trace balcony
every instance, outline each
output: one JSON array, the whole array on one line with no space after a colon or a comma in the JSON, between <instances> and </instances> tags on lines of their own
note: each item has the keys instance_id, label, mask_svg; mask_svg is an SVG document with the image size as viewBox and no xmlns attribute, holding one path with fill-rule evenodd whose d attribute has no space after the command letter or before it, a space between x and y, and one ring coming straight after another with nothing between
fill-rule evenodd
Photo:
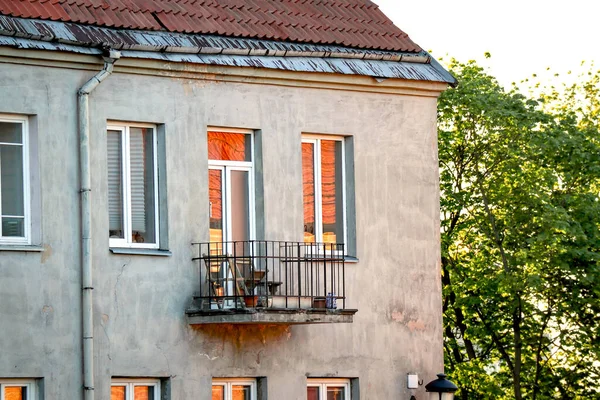
<instances>
[{"instance_id":1,"label":"balcony","mask_svg":"<svg viewBox=\"0 0 600 400\"><path fill-rule=\"evenodd\" d=\"M237 241L229 242L194 243L198 256L192 259L198 263L200 275L199 290L186 312L190 324L289 324L351 323L357 310L346 308L344 248L342 244L271 241Z\"/></svg>"}]
</instances>

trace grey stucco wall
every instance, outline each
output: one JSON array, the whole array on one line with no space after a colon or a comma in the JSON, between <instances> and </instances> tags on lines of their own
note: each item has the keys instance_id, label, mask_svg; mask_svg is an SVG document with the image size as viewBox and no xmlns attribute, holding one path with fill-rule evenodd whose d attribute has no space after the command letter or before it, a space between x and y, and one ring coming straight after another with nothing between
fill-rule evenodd
<instances>
[{"instance_id":1,"label":"grey stucco wall","mask_svg":"<svg viewBox=\"0 0 600 400\"><path fill-rule=\"evenodd\" d=\"M111 376L171 378L172 399L210 400L211 377L266 377L270 400L298 400L306 398L306 376L360 378L360 400L409 399L405 374L414 372L427 381L443 369L439 269L439 213L435 98L281 86L209 81L115 73L91 95L91 123L96 399L109 399ZM190 242L208 239L206 126L260 128L263 138L265 238L272 240L302 240L302 185L300 139L303 132L354 136L355 184L358 263L346 265L348 308L358 308L354 324L290 326L189 326L184 311L197 287L198 273ZM0 63L0 113L31 114L38 133L43 252L0 251L0 378L25 377L44 378L45 399L79 399L81 392L81 318L80 311L78 157L76 91L94 72L80 70ZM105 125L108 120L165 124L170 257L160 257L110 254L108 247L108 229ZM417 398L425 397L421 388Z\"/></svg>"}]
</instances>

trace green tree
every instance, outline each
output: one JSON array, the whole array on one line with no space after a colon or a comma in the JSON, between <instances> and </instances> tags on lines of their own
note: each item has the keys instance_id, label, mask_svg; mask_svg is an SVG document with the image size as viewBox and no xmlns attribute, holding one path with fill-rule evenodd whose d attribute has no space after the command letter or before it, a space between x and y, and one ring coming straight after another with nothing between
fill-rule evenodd
<instances>
[{"instance_id":1,"label":"green tree","mask_svg":"<svg viewBox=\"0 0 600 400\"><path fill-rule=\"evenodd\" d=\"M592 397L600 396L596 383L600 375L600 275L600 72L590 73L577 83L560 89L541 89L536 99L526 97L515 88L507 92L475 62L462 63L452 60L449 67L460 83L458 87L444 92L439 101L439 137L442 231L442 271L446 366L460 389L459 398L537 399Z\"/></svg>"}]
</instances>

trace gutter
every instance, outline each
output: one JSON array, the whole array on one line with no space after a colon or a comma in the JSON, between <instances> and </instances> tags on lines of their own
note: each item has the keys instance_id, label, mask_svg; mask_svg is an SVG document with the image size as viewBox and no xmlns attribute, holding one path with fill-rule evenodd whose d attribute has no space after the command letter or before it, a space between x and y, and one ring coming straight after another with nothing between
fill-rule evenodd
<instances>
[{"instance_id":1,"label":"gutter","mask_svg":"<svg viewBox=\"0 0 600 400\"><path fill-rule=\"evenodd\" d=\"M94 354L93 343L93 293L92 265L91 204L90 194L91 190L90 155L89 140L90 133L89 124L89 94L103 81L111 75L115 61L121 57L119 51L107 50L104 57L104 68L84 84L77 92L78 100L78 129L80 145L80 188L81 226L81 268L82 290L82 334L83 360L83 400L94 400L94 381L93 358Z\"/></svg>"}]
</instances>

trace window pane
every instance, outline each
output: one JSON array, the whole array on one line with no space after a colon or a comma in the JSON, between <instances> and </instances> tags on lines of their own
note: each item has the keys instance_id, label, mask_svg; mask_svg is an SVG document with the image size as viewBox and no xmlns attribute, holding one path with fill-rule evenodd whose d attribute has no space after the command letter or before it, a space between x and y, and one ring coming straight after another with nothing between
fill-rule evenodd
<instances>
[{"instance_id":1,"label":"window pane","mask_svg":"<svg viewBox=\"0 0 600 400\"><path fill-rule=\"evenodd\" d=\"M4 399L7 400L27 400L27 388L25 387L6 386L5 389L5 395Z\"/></svg>"},{"instance_id":2,"label":"window pane","mask_svg":"<svg viewBox=\"0 0 600 400\"><path fill-rule=\"evenodd\" d=\"M249 171L241 171L233 170L230 172L231 182L231 219L232 235L231 237L233 241L245 241L250 239L249 210ZM236 254L240 255L240 251Z\"/></svg>"},{"instance_id":3,"label":"window pane","mask_svg":"<svg viewBox=\"0 0 600 400\"><path fill-rule=\"evenodd\" d=\"M303 198L304 220L304 242L310 243L315 242L315 196L314 173L314 143L302 143L302 165L303 187Z\"/></svg>"},{"instance_id":4,"label":"window pane","mask_svg":"<svg viewBox=\"0 0 600 400\"><path fill-rule=\"evenodd\" d=\"M24 218L2 217L2 236L7 237L25 237L24 227L25 229L24 222Z\"/></svg>"},{"instance_id":5,"label":"window pane","mask_svg":"<svg viewBox=\"0 0 600 400\"><path fill-rule=\"evenodd\" d=\"M130 128L130 169L131 203L132 239L132 243L155 243L155 225L154 154L153 129L137 128Z\"/></svg>"},{"instance_id":6,"label":"window pane","mask_svg":"<svg viewBox=\"0 0 600 400\"><path fill-rule=\"evenodd\" d=\"M251 398L251 386L241 385L233 385L232 388L232 400L250 400Z\"/></svg>"},{"instance_id":7,"label":"window pane","mask_svg":"<svg viewBox=\"0 0 600 400\"><path fill-rule=\"evenodd\" d=\"M343 387L336 387L328 386L327 389L327 400L345 400L345 388Z\"/></svg>"},{"instance_id":8,"label":"window pane","mask_svg":"<svg viewBox=\"0 0 600 400\"><path fill-rule=\"evenodd\" d=\"M22 146L4 145L0 145L0 195L2 199L0 207L2 215L7 216L24 216L24 193L23 170L23 150Z\"/></svg>"},{"instance_id":9,"label":"window pane","mask_svg":"<svg viewBox=\"0 0 600 400\"><path fill-rule=\"evenodd\" d=\"M154 386L135 386L134 389L134 399L132 400L154 400Z\"/></svg>"},{"instance_id":10,"label":"window pane","mask_svg":"<svg viewBox=\"0 0 600 400\"><path fill-rule=\"evenodd\" d=\"M108 184L109 229L109 238L124 238L123 213L122 157L122 133L119 131L113 131L109 130L107 137L107 154Z\"/></svg>"},{"instance_id":11,"label":"window pane","mask_svg":"<svg viewBox=\"0 0 600 400\"><path fill-rule=\"evenodd\" d=\"M321 180L322 202L322 228L323 236L322 241L326 243L342 243L344 238L343 227L343 219L342 170L341 141L321 140Z\"/></svg>"},{"instance_id":12,"label":"window pane","mask_svg":"<svg viewBox=\"0 0 600 400\"><path fill-rule=\"evenodd\" d=\"M20 123L4 122L0 122L0 142L9 143L22 143L22 124Z\"/></svg>"},{"instance_id":13,"label":"window pane","mask_svg":"<svg viewBox=\"0 0 600 400\"><path fill-rule=\"evenodd\" d=\"M210 242L215 242L219 243L223 241L223 228L224 224L223 215L223 204L222 181L222 170L215 170L211 169L209 172L209 208L210 230Z\"/></svg>"},{"instance_id":14,"label":"window pane","mask_svg":"<svg viewBox=\"0 0 600 400\"><path fill-rule=\"evenodd\" d=\"M225 387L223 386L212 386L212 400L224 400L225 397L224 394Z\"/></svg>"},{"instance_id":15,"label":"window pane","mask_svg":"<svg viewBox=\"0 0 600 400\"><path fill-rule=\"evenodd\" d=\"M250 135L246 134L236 133L208 132L208 156L209 160L249 161L253 160L251 157L250 144L251 144Z\"/></svg>"},{"instance_id":16,"label":"window pane","mask_svg":"<svg viewBox=\"0 0 600 400\"><path fill-rule=\"evenodd\" d=\"M307 400L320 400L320 392L319 387L313 387L315 386L311 387L307 387Z\"/></svg>"},{"instance_id":17,"label":"window pane","mask_svg":"<svg viewBox=\"0 0 600 400\"><path fill-rule=\"evenodd\" d=\"M126 400L126 387L124 386L112 386L111 389L111 400Z\"/></svg>"}]
</instances>

